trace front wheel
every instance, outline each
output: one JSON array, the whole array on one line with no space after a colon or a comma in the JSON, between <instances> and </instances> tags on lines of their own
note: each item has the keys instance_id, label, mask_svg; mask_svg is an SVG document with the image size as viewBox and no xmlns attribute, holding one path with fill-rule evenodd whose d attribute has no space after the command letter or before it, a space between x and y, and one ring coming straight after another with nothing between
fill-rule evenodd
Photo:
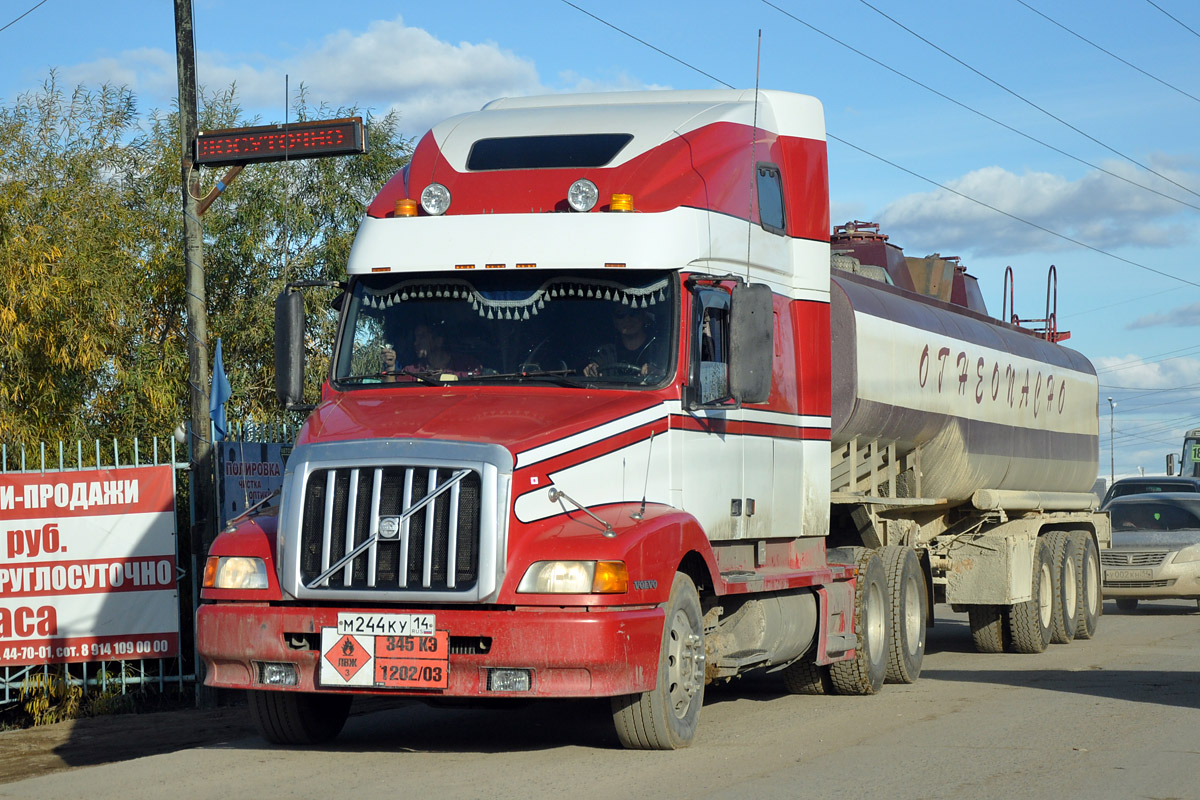
<instances>
[{"instance_id":1,"label":"front wheel","mask_svg":"<svg viewBox=\"0 0 1200 800\"><path fill-rule=\"evenodd\" d=\"M248 703L251 717L257 731L268 742L287 745L311 745L331 741L340 733L347 719L352 701L352 695L297 692L249 690Z\"/></svg>"},{"instance_id":2,"label":"front wheel","mask_svg":"<svg viewBox=\"0 0 1200 800\"><path fill-rule=\"evenodd\" d=\"M616 697L611 700L612 714L617 734L623 746L630 749L671 750L688 746L693 740L703 699L705 679L705 648L702 616L698 592L691 578L683 573L676 573L667 605L656 686L652 691Z\"/></svg>"}]
</instances>

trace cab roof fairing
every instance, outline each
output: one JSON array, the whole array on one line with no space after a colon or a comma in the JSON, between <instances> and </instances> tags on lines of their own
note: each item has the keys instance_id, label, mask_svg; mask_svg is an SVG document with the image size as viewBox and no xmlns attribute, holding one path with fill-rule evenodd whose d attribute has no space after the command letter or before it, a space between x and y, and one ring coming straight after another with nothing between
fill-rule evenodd
<instances>
[{"instance_id":1,"label":"cab roof fairing","mask_svg":"<svg viewBox=\"0 0 1200 800\"><path fill-rule=\"evenodd\" d=\"M497 100L481 111L455 116L437 125L420 141L404 176L391 179L367 211L373 217L390 217L397 199L417 196L426 184L436 181L447 185L455 199L448 214L480 214L562 210L567 186L578 177L590 177L600 186L602 199L612 192L632 192L638 209L661 211L687 204L744 217L749 206L750 175L736 176L747 171L752 160L786 164L794 176L789 180L811 185L811 166L800 167L793 152L815 153L822 182L827 185L823 112L815 98L783 92L760 91L756 111L754 91L716 91L708 92L649 92L554 96ZM473 145L481 139L580 133L624 133L634 137L609 163L600 168L560 168L466 172L466 164ZM828 223L812 220L791 235L828 237ZM749 129L757 123L756 142L736 132L736 128ZM513 181L513 173L525 173L525 181Z\"/></svg>"}]
</instances>

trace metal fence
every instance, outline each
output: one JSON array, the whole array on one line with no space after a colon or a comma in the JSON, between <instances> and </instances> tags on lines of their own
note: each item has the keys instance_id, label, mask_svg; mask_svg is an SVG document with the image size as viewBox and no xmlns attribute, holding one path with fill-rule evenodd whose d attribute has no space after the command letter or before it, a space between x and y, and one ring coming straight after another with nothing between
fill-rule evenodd
<instances>
[{"instance_id":1,"label":"metal fence","mask_svg":"<svg viewBox=\"0 0 1200 800\"><path fill-rule=\"evenodd\" d=\"M191 620L197 592L193 578L197 573L194 559L183 546L184 537L176 536L177 585L181 630L179 655L171 658L101 661L65 664L45 664L29 666L4 666L0 672L0 707L8 708L20 701L22 687L41 676L46 683L53 679L88 690L96 688L107 694L156 691L162 693L169 689L181 690L195 683L196 669L191 632ZM177 531L187 531L190 512L187 492L181 492L180 472L188 475L189 463L178 459L175 438L154 438L148 442L135 439L123 445L116 440L97 440L85 447L83 442L50 444L42 443L35 448L0 446L0 473L66 472L127 467L171 465L173 469Z\"/></svg>"}]
</instances>

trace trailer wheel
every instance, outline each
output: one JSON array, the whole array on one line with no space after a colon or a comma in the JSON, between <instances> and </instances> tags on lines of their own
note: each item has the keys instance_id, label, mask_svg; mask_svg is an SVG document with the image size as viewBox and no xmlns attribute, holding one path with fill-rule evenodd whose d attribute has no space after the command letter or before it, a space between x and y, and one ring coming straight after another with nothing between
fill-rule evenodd
<instances>
[{"instance_id":1,"label":"trailer wheel","mask_svg":"<svg viewBox=\"0 0 1200 800\"><path fill-rule=\"evenodd\" d=\"M1080 608L1076 631L1076 639L1091 639L1095 634L1102 611L1103 602L1098 551L1095 542L1088 531L1071 531L1068 537L1076 543L1075 555L1078 559L1077 573L1080 581Z\"/></svg>"},{"instance_id":2,"label":"trailer wheel","mask_svg":"<svg viewBox=\"0 0 1200 800\"><path fill-rule=\"evenodd\" d=\"M1078 624L1080 591L1079 578L1074 551L1075 544L1070 541L1067 531L1053 531L1045 535L1052 552L1052 562L1054 611L1052 615L1052 625L1051 642L1058 644L1069 644L1074 638Z\"/></svg>"},{"instance_id":3,"label":"trailer wheel","mask_svg":"<svg viewBox=\"0 0 1200 800\"><path fill-rule=\"evenodd\" d=\"M347 694L323 694L296 692L249 690L248 697L250 715L257 731L268 743L289 745L309 745L327 742L337 737L346 722L352 702L352 696Z\"/></svg>"},{"instance_id":4,"label":"trailer wheel","mask_svg":"<svg viewBox=\"0 0 1200 800\"><path fill-rule=\"evenodd\" d=\"M812 695L825 695L833 692L833 687L829 665L818 665L815 661L810 659L810 652L783 669L781 673L786 690L791 694Z\"/></svg>"},{"instance_id":5,"label":"trailer wheel","mask_svg":"<svg viewBox=\"0 0 1200 800\"><path fill-rule=\"evenodd\" d=\"M969 605L967 609L972 636L976 650L981 653L1003 653L1007 646L1006 635L1008 624L1006 607L998 605Z\"/></svg>"},{"instance_id":6,"label":"trailer wheel","mask_svg":"<svg viewBox=\"0 0 1200 800\"><path fill-rule=\"evenodd\" d=\"M886 546L879 551L886 571L890 604L891 636L888 641L888 659L886 681L893 683L914 683L920 674L926 642L927 597L923 570L915 551L908 547Z\"/></svg>"},{"instance_id":7,"label":"trailer wheel","mask_svg":"<svg viewBox=\"0 0 1200 800\"><path fill-rule=\"evenodd\" d=\"M855 598L854 629L857 635L856 654L852 660L830 664L830 672L833 685L838 694L868 695L878 692L886 677L888 662L888 643L891 638L891 616L888 609L888 590L886 574L882 561L876 551L863 549L856 559L857 579Z\"/></svg>"},{"instance_id":8,"label":"trailer wheel","mask_svg":"<svg viewBox=\"0 0 1200 800\"><path fill-rule=\"evenodd\" d=\"M693 740L704 695L705 675L705 648L702 616L698 592L690 577L680 572L675 575L667 605L656 686L652 691L612 698L611 705L615 728L621 743L628 749L672 750L688 746Z\"/></svg>"},{"instance_id":9,"label":"trailer wheel","mask_svg":"<svg viewBox=\"0 0 1200 800\"><path fill-rule=\"evenodd\" d=\"M1009 614L1009 624L1012 646L1014 652L1031 654L1043 652L1050 644L1055 606L1055 587L1052 549L1046 537L1039 536L1034 549L1031 600L1013 605Z\"/></svg>"}]
</instances>

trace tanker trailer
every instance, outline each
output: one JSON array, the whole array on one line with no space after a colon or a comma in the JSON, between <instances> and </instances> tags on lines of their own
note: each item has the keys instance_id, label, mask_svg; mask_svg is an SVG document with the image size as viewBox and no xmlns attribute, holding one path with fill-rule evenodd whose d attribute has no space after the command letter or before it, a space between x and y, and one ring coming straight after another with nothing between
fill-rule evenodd
<instances>
[{"instance_id":1,"label":"tanker trailer","mask_svg":"<svg viewBox=\"0 0 1200 800\"><path fill-rule=\"evenodd\" d=\"M913 596L922 584L890 575L895 642L888 676L905 681L919 666L933 602L947 602L968 613L975 646L980 652L1041 652L1051 643L1093 636L1101 609L1098 549L1111 542L1111 529L1092 492L1098 465L1097 378L1087 358L1044 335L987 317L972 278L952 258L903 259L892 244L879 249L881 236L872 237L879 265L862 265L847 252L864 256L864 247L841 250L835 233L831 294L832 398L830 548L879 548L893 574L907 568L903 554L915 551L925 578L926 597ZM928 275L931 260L950 277L926 295L903 267ZM961 304L938 299L938 294L969 299Z\"/></svg>"}]
</instances>

